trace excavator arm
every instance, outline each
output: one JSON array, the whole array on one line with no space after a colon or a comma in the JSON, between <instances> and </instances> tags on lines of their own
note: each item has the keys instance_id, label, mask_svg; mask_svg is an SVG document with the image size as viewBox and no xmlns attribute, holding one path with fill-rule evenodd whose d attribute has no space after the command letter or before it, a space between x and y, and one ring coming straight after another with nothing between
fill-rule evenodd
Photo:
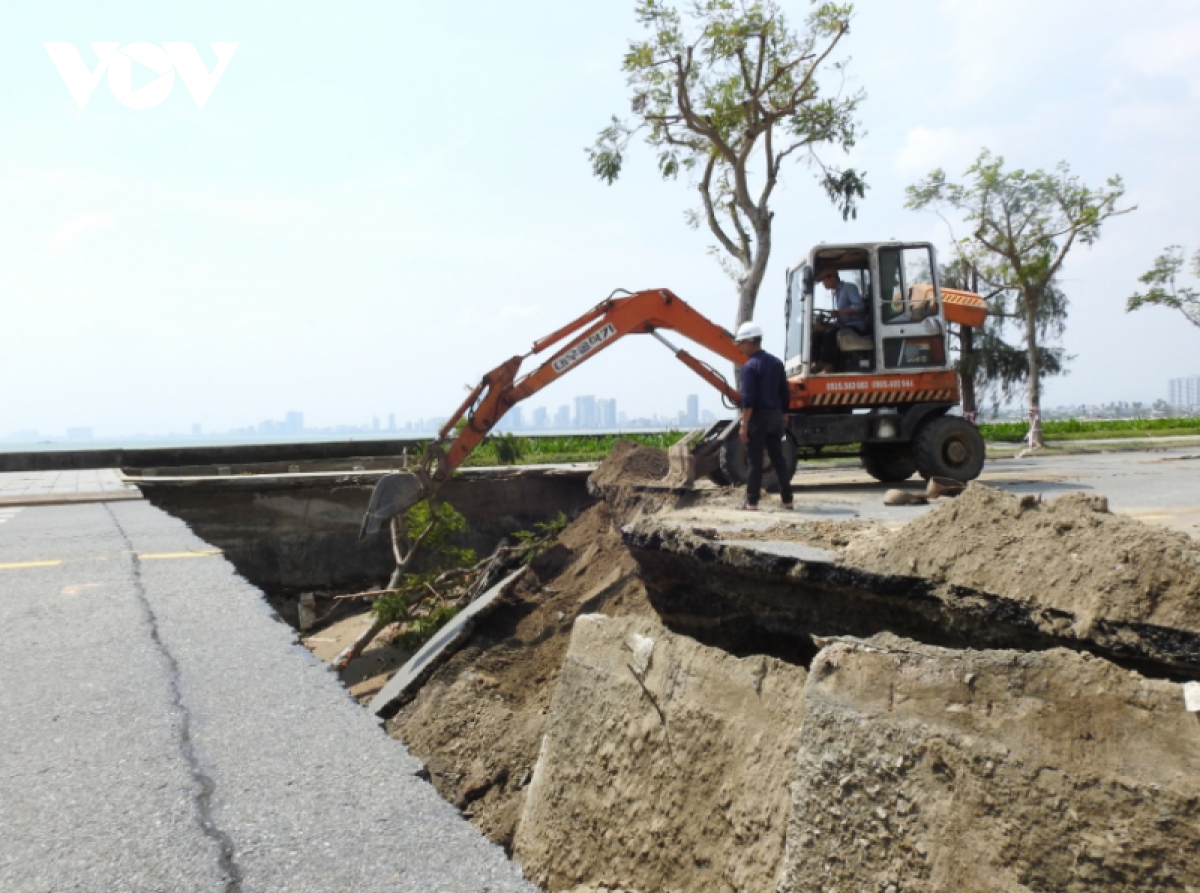
<instances>
[{"instance_id":1,"label":"excavator arm","mask_svg":"<svg viewBox=\"0 0 1200 893\"><path fill-rule=\"evenodd\" d=\"M667 289L654 289L606 299L573 321L533 344L529 353L513 357L486 373L441 429L437 440L430 445L415 468L381 477L373 493L359 534L364 538L378 531L383 523L434 494L488 434L511 407L533 395L628 334L651 334L671 350L677 358L737 406L742 395L710 366L664 339L658 330L673 330L739 366L746 362L729 332L713 323ZM524 360L557 347L551 356L527 374L518 378Z\"/></svg>"}]
</instances>

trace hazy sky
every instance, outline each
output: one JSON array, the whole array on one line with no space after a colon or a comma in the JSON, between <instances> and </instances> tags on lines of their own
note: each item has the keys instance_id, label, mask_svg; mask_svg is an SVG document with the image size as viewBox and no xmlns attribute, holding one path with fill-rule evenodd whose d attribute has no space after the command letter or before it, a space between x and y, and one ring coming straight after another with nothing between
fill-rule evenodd
<instances>
[{"instance_id":1,"label":"hazy sky","mask_svg":"<svg viewBox=\"0 0 1200 893\"><path fill-rule=\"evenodd\" d=\"M10 7L0 39L0 319L0 432L92 425L97 434L239 427L298 408L312 425L447 415L480 374L597 302L615 288L670 287L720 323L733 323L734 289L705 251L711 240L682 222L693 195L685 183L661 183L648 150L636 150L615 187L594 180L583 150L612 115L628 106L620 56L636 29L630 1L245 3L212 0L198 4L61 2ZM1165 397L1168 378L1200 374L1200 332L1164 309L1124 314L1124 299L1164 245L1199 247L1200 5L1193 0L1138 4L1122 0L861 0L847 47L853 84L865 88L864 137L850 162L867 171L871 188L857 220L843 223L802 165L793 166L776 198L775 250L756 314L780 348L783 270L818 241L947 238L937 216L904 210L904 188L939 164L957 176L985 145L1017 166L1050 167L1063 158L1090 184L1120 172L1137 212L1109 222L1098 245L1071 255L1062 282L1072 302L1065 345L1075 357L1069 377L1047 383L1047 404ZM81 110L42 44L73 42L89 70L97 65L91 42L192 43L209 69L216 61L211 42L237 42L237 50L202 110L178 76L168 99L151 108L127 108L104 76ZM674 411L690 392L715 411L718 399L652 339L629 338L528 402L553 408L582 392L613 398L630 414ZM134 61L133 90L155 77ZM809 4L783 3L797 22Z\"/></svg>"}]
</instances>

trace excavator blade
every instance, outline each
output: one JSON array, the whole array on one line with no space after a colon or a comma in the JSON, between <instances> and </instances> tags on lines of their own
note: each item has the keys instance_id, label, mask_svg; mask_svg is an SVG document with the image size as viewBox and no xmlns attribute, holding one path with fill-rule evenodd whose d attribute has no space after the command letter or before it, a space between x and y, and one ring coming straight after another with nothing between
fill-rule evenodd
<instances>
[{"instance_id":1,"label":"excavator blade","mask_svg":"<svg viewBox=\"0 0 1200 893\"><path fill-rule=\"evenodd\" d=\"M385 475L379 479L371 495L369 503L360 528L360 540L378 533L384 523L419 503L427 494L420 478L412 472L394 472Z\"/></svg>"},{"instance_id":2,"label":"excavator blade","mask_svg":"<svg viewBox=\"0 0 1200 893\"><path fill-rule=\"evenodd\" d=\"M690 489L698 479L707 476L718 467L720 447L724 441L735 434L739 423L736 419L720 421L706 429L697 429L690 432L668 449L669 470L661 485L672 488Z\"/></svg>"},{"instance_id":3,"label":"excavator blade","mask_svg":"<svg viewBox=\"0 0 1200 893\"><path fill-rule=\"evenodd\" d=\"M692 443L702 431L694 431L669 447L668 452L669 469L666 477L662 479L661 485L672 488L691 488L696 479L696 463L692 453Z\"/></svg>"}]
</instances>

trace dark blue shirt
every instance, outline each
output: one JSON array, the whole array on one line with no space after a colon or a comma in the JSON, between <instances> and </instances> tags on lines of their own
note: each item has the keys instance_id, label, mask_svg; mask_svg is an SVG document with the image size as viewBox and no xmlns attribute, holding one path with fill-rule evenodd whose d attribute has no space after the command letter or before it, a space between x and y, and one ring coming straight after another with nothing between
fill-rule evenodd
<instances>
[{"instance_id":1,"label":"dark blue shirt","mask_svg":"<svg viewBox=\"0 0 1200 893\"><path fill-rule=\"evenodd\" d=\"M764 350L759 350L748 359L742 369L742 408L761 410L786 410L789 405L790 397L788 385L783 363L777 358Z\"/></svg>"}]
</instances>

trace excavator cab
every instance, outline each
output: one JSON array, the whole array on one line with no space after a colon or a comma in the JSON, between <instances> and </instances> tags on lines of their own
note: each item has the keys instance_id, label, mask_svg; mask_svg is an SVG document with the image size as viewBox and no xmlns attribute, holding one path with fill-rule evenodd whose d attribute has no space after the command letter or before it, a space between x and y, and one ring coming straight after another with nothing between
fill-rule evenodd
<instances>
[{"instance_id":1,"label":"excavator cab","mask_svg":"<svg viewBox=\"0 0 1200 893\"><path fill-rule=\"evenodd\" d=\"M930 243L870 243L853 245L819 245L787 272L785 367L790 377L926 371L949 369L945 320L935 275L937 258ZM837 312L835 291L819 284L827 272L835 271L840 282L855 289L865 304L865 325L849 326Z\"/></svg>"}]
</instances>

